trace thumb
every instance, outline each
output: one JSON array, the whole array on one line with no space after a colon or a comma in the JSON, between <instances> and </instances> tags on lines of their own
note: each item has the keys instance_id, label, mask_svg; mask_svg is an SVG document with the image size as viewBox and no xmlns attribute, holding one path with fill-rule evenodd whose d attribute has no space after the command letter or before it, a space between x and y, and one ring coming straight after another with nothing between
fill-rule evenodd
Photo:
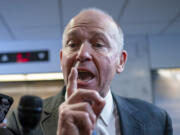
<instances>
[{"instance_id":1,"label":"thumb","mask_svg":"<svg viewBox=\"0 0 180 135\"><path fill-rule=\"evenodd\" d=\"M67 91L67 96L69 97L70 96L76 91L77 87L77 81L78 73L76 68L74 66L71 70L71 71L68 78Z\"/></svg>"}]
</instances>

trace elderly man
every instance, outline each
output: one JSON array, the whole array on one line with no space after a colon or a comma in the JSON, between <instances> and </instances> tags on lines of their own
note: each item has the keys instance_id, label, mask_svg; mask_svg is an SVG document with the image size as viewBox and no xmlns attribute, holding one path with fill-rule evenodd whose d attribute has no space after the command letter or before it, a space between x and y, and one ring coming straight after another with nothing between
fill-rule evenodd
<instances>
[{"instance_id":1,"label":"elderly man","mask_svg":"<svg viewBox=\"0 0 180 135\"><path fill-rule=\"evenodd\" d=\"M120 27L117 24L112 18L112 17L97 9L87 9L82 11L69 22L65 29L63 36L63 47L60 53L61 66L66 87L56 96L49 98L44 101L44 111L39 125L33 132L34 135L90 135L94 134L101 135L172 135L172 130L171 121L166 112L149 103L135 99L123 98L119 97L111 92L110 87L111 82L115 74L123 71L127 56L126 52L123 48L123 34ZM21 127L19 124L16 110L9 119L8 128L18 134L21 132Z\"/></svg>"}]
</instances>

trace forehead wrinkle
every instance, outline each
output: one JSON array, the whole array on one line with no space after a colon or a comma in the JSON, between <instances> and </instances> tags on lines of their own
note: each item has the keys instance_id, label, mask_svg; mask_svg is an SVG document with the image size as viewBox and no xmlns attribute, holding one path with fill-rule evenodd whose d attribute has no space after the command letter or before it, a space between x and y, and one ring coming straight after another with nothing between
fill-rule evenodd
<instances>
[{"instance_id":1,"label":"forehead wrinkle","mask_svg":"<svg viewBox=\"0 0 180 135\"><path fill-rule=\"evenodd\" d=\"M71 27L70 26L68 31L67 29L67 35L76 35L74 36L78 35L79 31L82 31L83 34L88 33L95 35L106 37L105 34L106 36L105 32L106 33L112 38L115 39L117 33L113 32L113 34L111 30L111 32L108 32L105 28L93 25L86 26L82 25L75 25ZM87 31L84 29L88 28L86 29L90 28L94 28L97 30L93 30ZM75 28L81 28L77 30L72 30Z\"/></svg>"},{"instance_id":2,"label":"forehead wrinkle","mask_svg":"<svg viewBox=\"0 0 180 135\"><path fill-rule=\"evenodd\" d=\"M80 40L81 36L87 36L87 32L82 30L83 29L85 29L81 27L80 29L73 29L77 27L72 27L74 28L70 28L67 32L67 36L70 38L74 38L72 37L79 38Z\"/></svg>"},{"instance_id":3,"label":"forehead wrinkle","mask_svg":"<svg viewBox=\"0 0 180 135\"><path fill-rule=\"evenodd\" d=\"M93 25L89 23L79 23L81 24L76 24L75 26L75 24L70 27L69 28L69 29L78 28L78 27L81 28L96 28L100 29L105 30L105 28L95 25Z\"/></svg>"},{"instance_id":4,"label":"forehead wrinkle","mask_svg":"<svg viewBox=\"0 0 180 135\"><path fill-rule=\"evenodd\" d=\"M68 38L73 38L74 37L81 38L78 36L81 36L86 37L86 36L91 40L92 39L99 38L106 42L107 43L109 43L108 39L109 41L109 36L107 36L107 34L100 29L101 30L96 30L84 31L82 30L81 32L81 28L82 28L81 26L79 31L79 29L71 30L66 34L70 37Z\"/></svg>"}]
</instances>

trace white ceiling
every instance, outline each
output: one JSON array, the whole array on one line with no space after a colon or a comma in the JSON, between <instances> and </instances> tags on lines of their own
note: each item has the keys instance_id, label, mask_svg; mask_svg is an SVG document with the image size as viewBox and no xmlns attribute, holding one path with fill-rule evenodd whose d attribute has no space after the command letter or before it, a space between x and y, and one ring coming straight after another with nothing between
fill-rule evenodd
<instances>
[{"instance_id":1,"label":"white ceiling","mask_svg":"<svg viewBox=\"0 0 180 135\"><path fill-rule=\"evenodd\" d=\"M40 40L49 39L51 40L56 39L60 39L63 29L71 17L72 17L82 9L89 7L96 7L104 10L113 16L115 20L120 23L124 31L128 35L146 34L152 35L161 34L180 34L180 0L0 0L0 41L5 40Z\"/></svg>"}]
</instances>

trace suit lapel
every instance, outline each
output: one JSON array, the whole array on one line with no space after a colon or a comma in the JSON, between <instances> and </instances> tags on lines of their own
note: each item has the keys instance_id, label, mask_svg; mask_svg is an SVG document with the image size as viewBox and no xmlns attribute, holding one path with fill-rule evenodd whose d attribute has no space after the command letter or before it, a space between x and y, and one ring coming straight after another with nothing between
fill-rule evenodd
<instances>
[{"instance_id":1,"label":"suit lapel","mask_svg":"<svg viewBox=\"0 0 180 135\"><path fill-rule=\"evenodd\" d=\"M138 113L138 109L133 106L123 99L113 94L113 97L117 107L119 115L120 121L121 131L121 135L144 135L144 124L141 122L140 117L141 117L139 111ZM64 87L62 91L57 95L53 97L49 100L46 100L44 104L44 109L41 120L41 126L44 135L55 135L57 130L58 114L58 108L61 103L64 102L65 98L64 100L65 90L66 88Z\"/></svg>"},{"instance_id":2,"label":"suit lapel","mask_svg":"<svg viewBox=\"0 0 180 135\"><path fill-rule=\"evenodd\" d=\"M42 119L41 126L42 130L43 128L43 134L46 135L55 135L57 130L57 123L58 117L56 120L56 116L52 114L44 114Z\"/></svg>"},{"instance_id":3,"label":"suit lapel","mask_svg":"<svg viewBox=\"0 0 180 135\"><path fill-rule=\"evenodd\" d=\"M43 131L43 134L46 135L55 135L57 130L58 116L58 108L61 103L64 102L65 98L64 100L65 88L63 88L63 90L57 95L44 102L44 109L41 120L41 127Z\"/></svg>"},{"instance_id":4,"label":"suit lapel","mask_svg":"<svg viewBox=\"0 0 180 135\"><path fill-rule=\"evenodd\" d=\"M136 108L130 104L125 100L113 94L114 99L117 106L118 111L120 118L121 134L124 135L144 135L144 125L141 121L140 118L140 114L137 108Z\"/></svg>"}]
</instances>

